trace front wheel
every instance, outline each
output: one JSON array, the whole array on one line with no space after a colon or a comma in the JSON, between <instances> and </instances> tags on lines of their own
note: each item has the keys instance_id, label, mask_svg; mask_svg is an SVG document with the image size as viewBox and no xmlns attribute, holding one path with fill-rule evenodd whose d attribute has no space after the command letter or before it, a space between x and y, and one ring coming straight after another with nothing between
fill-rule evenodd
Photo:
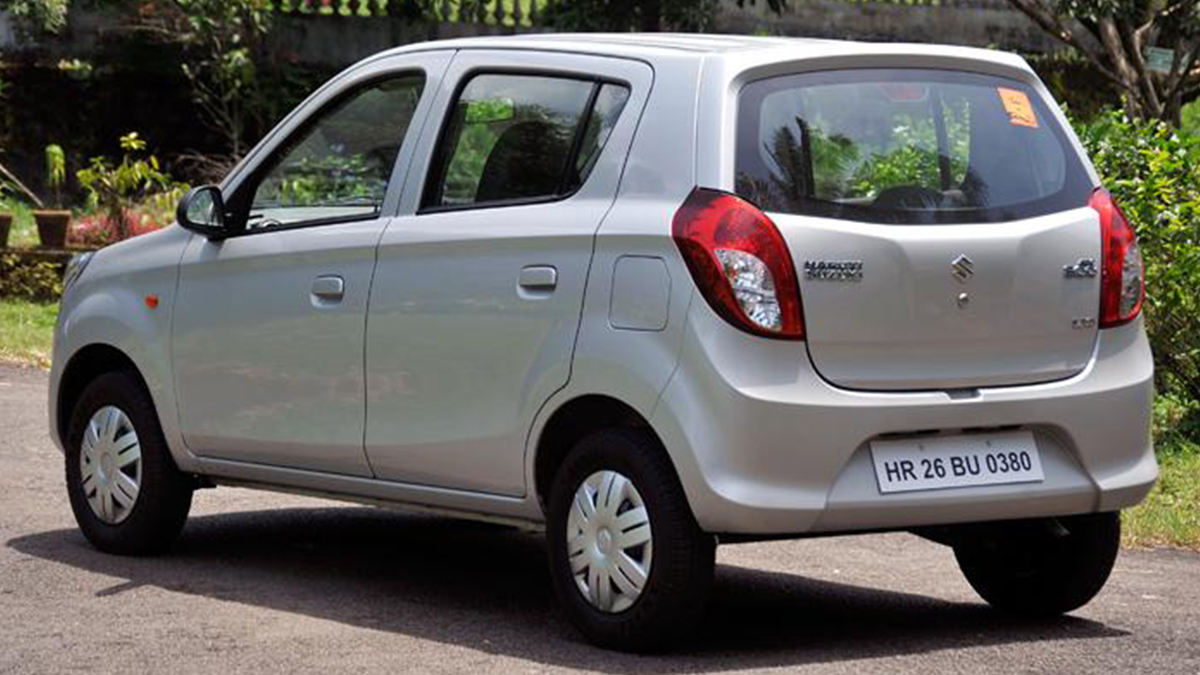
<instances>
[{"instance_id":1,"label":"front wheel","mask_svg":"<svg viewBox=\"0 0 1200 675\"><path fill-rule=\"evenodd\" d=\"M588 436L572 450L556 474L550 495L547 532L551 574L558 599L572 622L590 641L602 647L631 651L646 651L664 648L687 635L703 615L713 579L716 541L697 526L674 469L658 443L645 431L615 428Z\"/></svg>"},{"instance_id":2,"label":"front wheel","mask_svg":"<svg viewBox=\"0 0 1200 675\"><path fill-rule=\"evenodd\" d=\"M87 386L72 412L66 436L66 479L70 503L78 525L88 540L97 548L105 552L129 555L152 554L166 549L181 531L190 509L193 487L187 477L178 471L169 453L151 400L138 379L128 373L112 372L101 376Z\"/></svg>"},{"instance_id":3,"label":"front wheel","mask_svg":"<svg viewBox=\"0 0 1200 675\"><path fill-rule=\"evenodd\" d=\"M956 545L954 549L959 565L967 580L980 596L997 609L1020 614L1051 615L1067 613L1088 603L1105 585L1114 564L1120 544L1120 519L1118 513L1101 513L1059 518L1054 532L1036 529Z\"/></svg>"}]
</instances>

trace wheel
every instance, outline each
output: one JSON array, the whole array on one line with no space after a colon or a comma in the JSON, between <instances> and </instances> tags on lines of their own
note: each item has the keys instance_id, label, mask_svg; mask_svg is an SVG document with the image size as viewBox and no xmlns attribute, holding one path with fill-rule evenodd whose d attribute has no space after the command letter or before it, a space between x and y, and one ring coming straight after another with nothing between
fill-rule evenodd
<instances>
[{"instance_id":1,"label":"wheel","mask_svg":"<svg viewBox=\"0 0 1200 675\"><path fill-rule=\"evenodd\" d=\"M1055 533L1048 533L1046 528L1026 529L993 539L956 545L954 551L961 570L970 584L983 599L996 608L1008 612L1039 615L1052 615L1070 612L1088 603L1104 587L1117 556L1120 540L1120 519L1118 513L1101 513L1060 518L1056 520L1062 527Z\"/></svg>"},{"instance_id":2,"label":"wheel","mask_svg":"<svg viewBox=\"0 0 1200 675\"><path fill-rule=\"evenodd\" d=\"M66 480L71 507L80 529L95 547L105 552L127 555L142 555L161 552L171 545L183 527L190 509L193 487L189 478L178 471L167 449L151 400L139 381L129 373L117 372L103 375L88 385L72 412L66 436Z\"/></svg>"},{"instance_id":3,"label":"wheel","mask_svg":"<svg viewBox=\"0 0 1200 675\"><path fill-rule=\"evenodd\" d=\"M673 467L657 441L646 432L632 429L613 429L596 433L579 442L569 453L554 477L548 506L547 533L551 575L558 599L573 624L591 641L601 647L630 651L650 651L667 647L687 635L703 615L712 584L715 561L715 538L699 530Z\"/></svg>"}]
</instances>

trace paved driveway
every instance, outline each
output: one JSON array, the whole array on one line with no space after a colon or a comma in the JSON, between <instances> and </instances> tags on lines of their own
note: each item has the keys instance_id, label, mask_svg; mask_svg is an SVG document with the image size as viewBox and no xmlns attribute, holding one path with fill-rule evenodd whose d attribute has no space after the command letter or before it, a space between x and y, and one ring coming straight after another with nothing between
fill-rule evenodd
<instances>
[{"instance_id":1,"label":"paved driveway","mask_svg":"<svg viewBox=\"0 0 1200 675\"><path fill-rule=\"evenodd\" d=\"M716 594L699 638L684 655L638 657L593 650L565 625L550 592L539 538L503 528L412 516L309 499L224 488L198 493L192 517L174 553L155 559L112 558L92 550L75 529L62 489L61 460L45 434L46 374L0 366L0 672L193 673L214 672L540 673L544 672L667 673L768 671L839 673L1200 673L1200 556L1176 552L1125 552L1104 594L1070 618L1022 623L999 618L979 602L962 579L948 549L902 534L722 547Z\"/></svg>"}]
</instances>

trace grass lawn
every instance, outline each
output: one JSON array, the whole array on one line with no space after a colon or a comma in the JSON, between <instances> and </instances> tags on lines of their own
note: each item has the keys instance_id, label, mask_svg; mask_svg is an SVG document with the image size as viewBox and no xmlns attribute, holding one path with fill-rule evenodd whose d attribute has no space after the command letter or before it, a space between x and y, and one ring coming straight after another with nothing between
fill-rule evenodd
<instances>
[{"instance_id":1,"label":"grass lawn","mask_svg":"<svg viewBox=\"0 0 1200 675\"><path fill-rule=\"evenodd\" d=\"M1126 546L1143 547L1165 546L1200 550L1200 444L1188 440L1171 430L1173 423L1157 419L1156 424L1162 437L1158 444L1160 471L1159 482L1144 503L1124 513L1124 542ZM0 299L0 361L14 362L48 368L50 361L51 339L58 306ZM1168 406L1159 405L1156 411Z\"/></svg>"},{"instance_id":2,"label":"grass lawn","mask_svg":"<svg viewBox=\"0 0 1200 675\"><path fill-rule=\"evenodd\" d=\"M0 300L0 361L14 362L48 368L50 363L52 336L58 309L57 304L40 304L21 301Z\"/></svg>"},{"instance_id":3,"label":"grass lawn","mask_svg":"<svg viewBox=\"0 0 1200 675\"><path fill-rule=\"evenodd\" d=\"M15 200L0 200L0 212L10 213L14 216L8 244L11 247L17 247L26 248L36 246L39 242L35 223L30 207L22 202Z\"/></svg>"},{"instance_id":4,"label":"grass lawn","mask_svg":"<svg viewBox=\"0 0 1200 675\"><path fill-rule=\"evenodd\" d=\"M1123 513L1123 538L1126 546L1165 546L1200 550L1200 445L1184 441L1164 443L1159 449L1160 479L1145 502Z\"/></svg>"}]
</instances>

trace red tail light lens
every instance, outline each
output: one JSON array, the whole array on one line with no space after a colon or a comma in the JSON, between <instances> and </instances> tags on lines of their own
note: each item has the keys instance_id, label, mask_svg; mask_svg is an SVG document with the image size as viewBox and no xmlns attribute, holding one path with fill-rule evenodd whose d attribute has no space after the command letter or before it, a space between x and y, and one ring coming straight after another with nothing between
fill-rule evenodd
<instances>
[{"instance_id":1,"label":"red tail light lens","mask_svg":"<svg viewBox=\"0 0 1200 675\"><path fill-rule=\"evenodd\" d=\"M768 337L802 341L805 335L801 301L795 268L786 245L774 223L756 207L735 195L718 191L696 188L673 218L673 236L697 285L711 307L728 322L748 333Z\"/></svg>"},{"instance_id":2,"label":"red tail light lens","mask_svg":"<svg viewBox=\"0 0 1200 675\"><path fill-rule=\"evenodd\" d=\"M1099 326L1103 328L1118 326L1130 322L1139 315L1144 299L1144 270L1139 248L1134 230L1109 193L1102 188L1094 192L1088 205L1099 214L1102 239L1101 300Z\"/></svg>"}]
</instances>

